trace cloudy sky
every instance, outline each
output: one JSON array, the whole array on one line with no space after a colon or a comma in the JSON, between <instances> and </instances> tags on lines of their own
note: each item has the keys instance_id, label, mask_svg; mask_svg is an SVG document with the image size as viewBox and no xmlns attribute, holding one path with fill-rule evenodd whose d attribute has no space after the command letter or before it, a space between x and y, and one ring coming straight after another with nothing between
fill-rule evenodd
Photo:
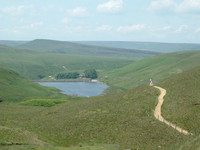
<instances>
[{"instance_id":1,"label":"cloudy sky","mask_svg":"<svg viewBox=\"0 0 200 150\"><path fill-rule=\"evenodd\" d=\"M45 39L51 39L67 41L101 40L102 41L142 41L165 42L177 42L200 43L200 0L0 0L0 40L22 40Z\"/></svg>"}]
</instances>

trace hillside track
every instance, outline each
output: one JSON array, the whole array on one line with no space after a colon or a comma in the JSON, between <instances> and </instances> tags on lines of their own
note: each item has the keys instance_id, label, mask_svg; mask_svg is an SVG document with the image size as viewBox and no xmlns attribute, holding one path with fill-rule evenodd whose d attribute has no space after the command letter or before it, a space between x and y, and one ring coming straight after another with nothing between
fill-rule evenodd
<instances>
[{"instance_id":1,"label":"hillside track","mask_svg":"<svg viewBox=\"0 0 200 150\"><path fill-rule=\"evenodd\" d=\"M185 135L193 135L192 133L188 132L189 131L183 129L180 127L179 127L176 125L164 119L164 117L162 115L161 111L162 105L164 101L164 97L166 94L167 93L165 89L162 88L157 86L153 86L154 88L159 89L161 93L160 94L158 98L158 103L155 108L154 113L155 118L160 121L164 123L173 128L179 132Z\"/></svg>"}]
</instances>

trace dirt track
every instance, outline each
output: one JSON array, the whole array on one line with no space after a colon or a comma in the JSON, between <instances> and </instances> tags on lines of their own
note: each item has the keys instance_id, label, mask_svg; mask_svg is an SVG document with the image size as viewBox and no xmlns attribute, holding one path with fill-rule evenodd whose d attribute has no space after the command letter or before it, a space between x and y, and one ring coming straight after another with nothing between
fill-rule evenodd
<instances>
[{"instance_id":1,"label":"dirt track","mask_svg":"<svg viewBox=\"0 0 200 150\"><path fill-rule=\"evenodd\" d=\"M188 131L183 129L168 121L164 119L161 113L161 108L164 101L164 97L166 94L166 90L162 88L157 86L152 86L155 88L159 89L161 93L158 98L158 103L156 107L155 106L154 114L155 118L164 123L173 128L179 132L185 135L193 135L193 134L188 132Z\"/></svg>"}]
</instances>

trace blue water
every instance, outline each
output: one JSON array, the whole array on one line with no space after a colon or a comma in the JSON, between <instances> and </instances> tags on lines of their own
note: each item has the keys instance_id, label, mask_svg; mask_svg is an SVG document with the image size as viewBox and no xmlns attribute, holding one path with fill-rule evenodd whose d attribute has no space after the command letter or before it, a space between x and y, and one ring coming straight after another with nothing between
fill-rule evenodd
<instances>
[{"instance_id":1,"label":"blue water","mask_svg":"<svg viewBox=\"0 0 200 150\"><path fill-rule=\"evenodd\" d=\"M108 86L104 84L95 82L37 82L41 85L49 87L55 87L63 91L62 93L64 94L71 95L76 95L82 97L86 97L97 96L101 94Z\"/></svg>"}]
</instances>

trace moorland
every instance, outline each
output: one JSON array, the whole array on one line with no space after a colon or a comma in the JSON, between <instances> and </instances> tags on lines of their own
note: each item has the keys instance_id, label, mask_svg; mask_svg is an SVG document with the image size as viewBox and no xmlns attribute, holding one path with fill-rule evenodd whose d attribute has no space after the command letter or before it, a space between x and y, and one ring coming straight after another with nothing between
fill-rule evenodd
<instances>
[{"instance_id":1,"label":"moorland","mask_svg":"<svg viewBox=\"0 0 200 150\"><path fill-rule=\"evenodd\" d=\"M93 150L148 149L153 150L157 149L186 150L188 149L195 150L200 148L200 132L199 128L200 124L200 103L199 99L200 77L200 54L198 50L198 44L188 44L190 49L187 52L184 44L176 44L164 43L166 44L150 43L154 45L145 50L145 44L135 47L133 44L128 47L122 47L124 43L116 42L110 42L111 47L106 47L109 42L105 42L99 45L90 44L90 42L82 43L46 40L35 40L31 41L1 41L0 52L0 118L0 149L10 150L15 149L62 150L69 149L76 150L80 150L95 149ZM56 76L57 73L75 71L80 72L89 68L94 68L98 73L98 79L111 87L106 91L106 96L99 96L86 98L80 97L71 97L61 94L58 89L52 88L44 87L32 82L31 80L40 80L41 76L50 81L49 76ZM148 85L150 77L154 84L166 89L167 93L162 109L162 114L165 119L193 133L193 135L185 135L178 132L172 128L157 120L154 116L154 111L160 91ZM155 46L160 48L154 51ZM174 46L173 50L169 48Z\"/></svg>"}]
</instances>

